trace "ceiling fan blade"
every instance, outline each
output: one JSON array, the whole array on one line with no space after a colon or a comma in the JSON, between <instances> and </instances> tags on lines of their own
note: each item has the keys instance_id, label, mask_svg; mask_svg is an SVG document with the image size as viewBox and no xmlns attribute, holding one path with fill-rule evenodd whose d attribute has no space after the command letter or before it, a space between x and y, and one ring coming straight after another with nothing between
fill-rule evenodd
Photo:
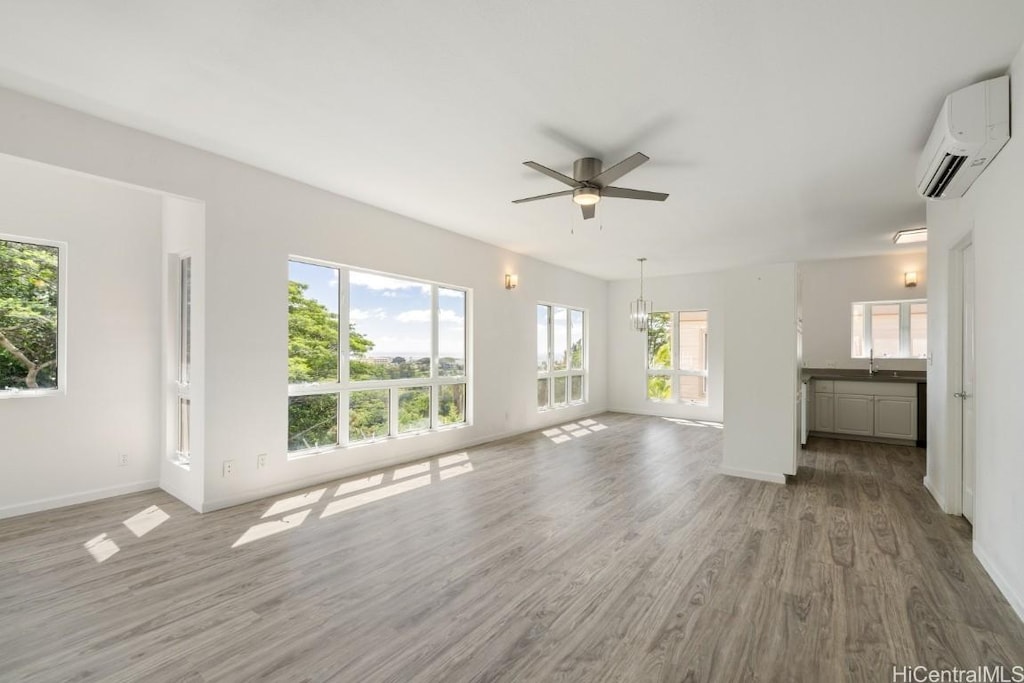
<instances>
[{"instance_id":1,"label":"ceiling fan blade","mask_svg":"<svg viewBox=\"0 0 1024 683\"><path fill-rule=\"evenodd\" d=\"M584 219L590 219L595 217L595 213L596 205L590 204L592 205L581 205L582 214Z\"/></svg>"},{"instance_id":2,"label":"ceiling fan blade","mask_svg":"<svg viewBox=\"0 0 1024 683\"><path fill-rule=\"evenodd\" d=\"M574 188L580 187L583 184L565 175L532 161L527 161L523 164L528 167Z\"/></svg>"},{"instance_id":3,"label":"ceiling fan blade","mask_svg":"<svg viewBox=\"0 0 1024 683\"><path fill-rule=\"evenodd\" d=\"M602 197L607 197L633 199L656 201L665 201L669 195L665 193L647 191L616 187L605 187L600 190Z\"/></svg>"},{"instance_id":4,"label":"ceiling fan blade","mask_svg":"<svg viewBox=\"0 0 1024 683\"><path fill-rule=\"evenodd\" d=\"M516 204L535 201L549 198L570 195L575 191L571 189L547 194L514 200L512 203Z\"/></svg>"},{"instance_id":5,"label":"ceiling fan blade","mask_svg":"<svg viewBox=\"0 0 1024 683\"><path fill-rule=\"evenodd\" d=\"M647 156L639 152L634 154L622 161L606 169L595 177L590 179L590 182L600 186L609 185L649 160Z\"/></svg>"}]
</instances>

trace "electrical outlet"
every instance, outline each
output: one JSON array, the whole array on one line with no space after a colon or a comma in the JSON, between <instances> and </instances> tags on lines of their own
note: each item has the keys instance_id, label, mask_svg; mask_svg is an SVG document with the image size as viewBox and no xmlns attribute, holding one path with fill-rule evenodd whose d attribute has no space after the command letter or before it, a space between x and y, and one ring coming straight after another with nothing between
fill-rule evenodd
<instances>
[{"instance_id":1,"label":"electrical outlet","mask_svg":"<svg viewBox=\"0 0 1024 683\"><path fill-rule=\"evenodd\" d=\"M124 453L118 454L117 462L118 466L128 466L128 454Z\"/></svg>"},{"instance_id":2,"label":"electrical outlet","mask_svg":"<svg viewBox=\"0 0 1024 683\"><path fill-rule=\"evenodd\" d=\"M267 465L267 454L263 453L257 455L256 465L257 469L264 469Z\"/></svg>"},{"instance_id":3,"label":"electrical outlet","mask_svg":"<svg viewBox=\"0 0 1024 683\"><path fill-rule=\"evenodd\" d=\"M224 460L223 463L223 471L222 476L227 477L232 476L234 472L234 460Z\"/></svg>"}]
</instances>

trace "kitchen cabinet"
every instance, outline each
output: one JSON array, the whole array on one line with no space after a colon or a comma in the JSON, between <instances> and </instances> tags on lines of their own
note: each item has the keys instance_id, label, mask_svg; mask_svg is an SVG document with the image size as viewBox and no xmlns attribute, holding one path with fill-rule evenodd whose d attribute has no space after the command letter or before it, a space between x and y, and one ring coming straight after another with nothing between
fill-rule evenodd
<instances>
[{"instance_id":1,"label":"kitchen cabinet","mask_svg":"<svg viewBox=\"0 0 1024 683\"><path fill-rule=\"evenodd\" d=\"M814 401L814 430L824 432L834 432L834 394L830 393L820 393L816 390Z\"/></svg>"},{"instance_id":2,"label":"kitchen cabinet","mask_svg":"<svg viewBox=\"0 0 1024 683\"><path fill-rule=\"evenodd\" d=\"M917 385L913 383L888 382L875 380L823 380L817 379L813 381L814 393L814 431L832 434L893 439L912 441L917 439L918 431Z\"/></svg>"},{"instance_id":3,"label":"kitchen cabinet","mask_svg":"<svg viewBox=\"0 0 1024 683\"><path fill-rule=\"evenodd\" d=\"M835 403L834 432L842 434L851 434L865 436L874 436L874 397L869 395L843 394L835 394Z\"/></svg>"},{"instance_id":4,"label":"kitchen cabinet","mask_svg":"<svg viewBox=\"0 0 1024 683\"><path fill-rule=\"evenodd\" d=\"M917 439L917 413L916 398L880 396L875 398L874 406L875 410L874 419L874 436L902 439Z\"/></svg>"}]
</instances>

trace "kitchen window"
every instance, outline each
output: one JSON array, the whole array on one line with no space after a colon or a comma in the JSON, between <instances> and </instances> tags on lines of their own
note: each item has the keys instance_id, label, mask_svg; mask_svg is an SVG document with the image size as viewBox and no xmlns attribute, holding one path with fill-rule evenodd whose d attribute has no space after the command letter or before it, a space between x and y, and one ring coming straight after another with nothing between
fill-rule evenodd
<instances>
[{"instance_id":1,"label":"kitchen window","mask_svg":"<svg viewBox=\"0 0 1024 683\"><path fill-rule=\"evenodd\" d=\"M587 371L585 311L557 305L539 304L537 308L537 410L547 410L586 402L586 381Z\"/></svg>"},{"instance_id":2,"label":"kitchen window","mask_svg":"<svg viewBox=\"0 0 1024 683\"><path fill-rule=\"evenodd\" d=\"M470 423L470 378L467 345L467 322L470 300L469 290L408 278L369 272L332 264L295 258L289 261L288 452L297 456L329 449L436 431Z\"/></svg>"},{"instance_id":3,"label":"kitchen window","mask_svg":"<svg viewBox=\"0 0 1024 683\"><path fill-rule=\"evenodd\" d=\"M927 358L927 302L923 300L904 300L902 301L858 302L852 303L851 322L851 358L906 358Z\"/></svg>"},{"instance_id":4,"label":"kitchen window","mask_svg":"<svg viewBox=\"0 0 1024 683\"><path fill-rule=\"evenodd\" d=\"M698 405L708 405L708 311L702 310L673 312L656 312L651 315L648 325L646 364L647 399L656 402L677 402Z\"/></svg>"}]
</instances>

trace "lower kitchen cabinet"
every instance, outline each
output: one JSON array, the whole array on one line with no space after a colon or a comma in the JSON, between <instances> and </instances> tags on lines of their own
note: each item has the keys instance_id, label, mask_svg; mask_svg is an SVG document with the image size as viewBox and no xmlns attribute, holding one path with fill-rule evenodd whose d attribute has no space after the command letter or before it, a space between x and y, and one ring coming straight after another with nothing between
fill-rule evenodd
<instances>
[{"instance_id":1,"label":"lower kitchen cabinet","mask_svg":"<svg viewBox=\"0 0 1024 683\"><path fill-rule=\"evenodd\" d=\"M834 432L834 395L830 393L816 393L814 399L814 430L824 432Z\"/></svg>"},{"instance_id":2,"label":"lower kitchen cabinet","mask_svg":"<svg viewBox=\"0 0 1024 683\"><path fill-rule=\"evenodd\" d=\"M881 396L875 397L874 436L902 439L917 439L917 413L916 398Z\"/></svg>"},{"instance_id":3,"label":"lower kitchen cabinet","mask_svg":"<svg viewBox=\"0 0 1024 683\"><path fill-rule=\"evenodd\" d=\"M835 433L850 434L866 436L874 436L874 397L866 395L835 394Z\"/></svg>"},{"instance_id":4,"label":"lower kitchen cabinet","mask_svg":"<svg viewBox=\"0 0 1024 683\"><path fill-rule=\"evenodd\" d=\"M855 436L876 437L909 441L917 439L917 385L913 383L849 380L814 380L813 430L819 432Z\"/></svg>"}]
</instances>

